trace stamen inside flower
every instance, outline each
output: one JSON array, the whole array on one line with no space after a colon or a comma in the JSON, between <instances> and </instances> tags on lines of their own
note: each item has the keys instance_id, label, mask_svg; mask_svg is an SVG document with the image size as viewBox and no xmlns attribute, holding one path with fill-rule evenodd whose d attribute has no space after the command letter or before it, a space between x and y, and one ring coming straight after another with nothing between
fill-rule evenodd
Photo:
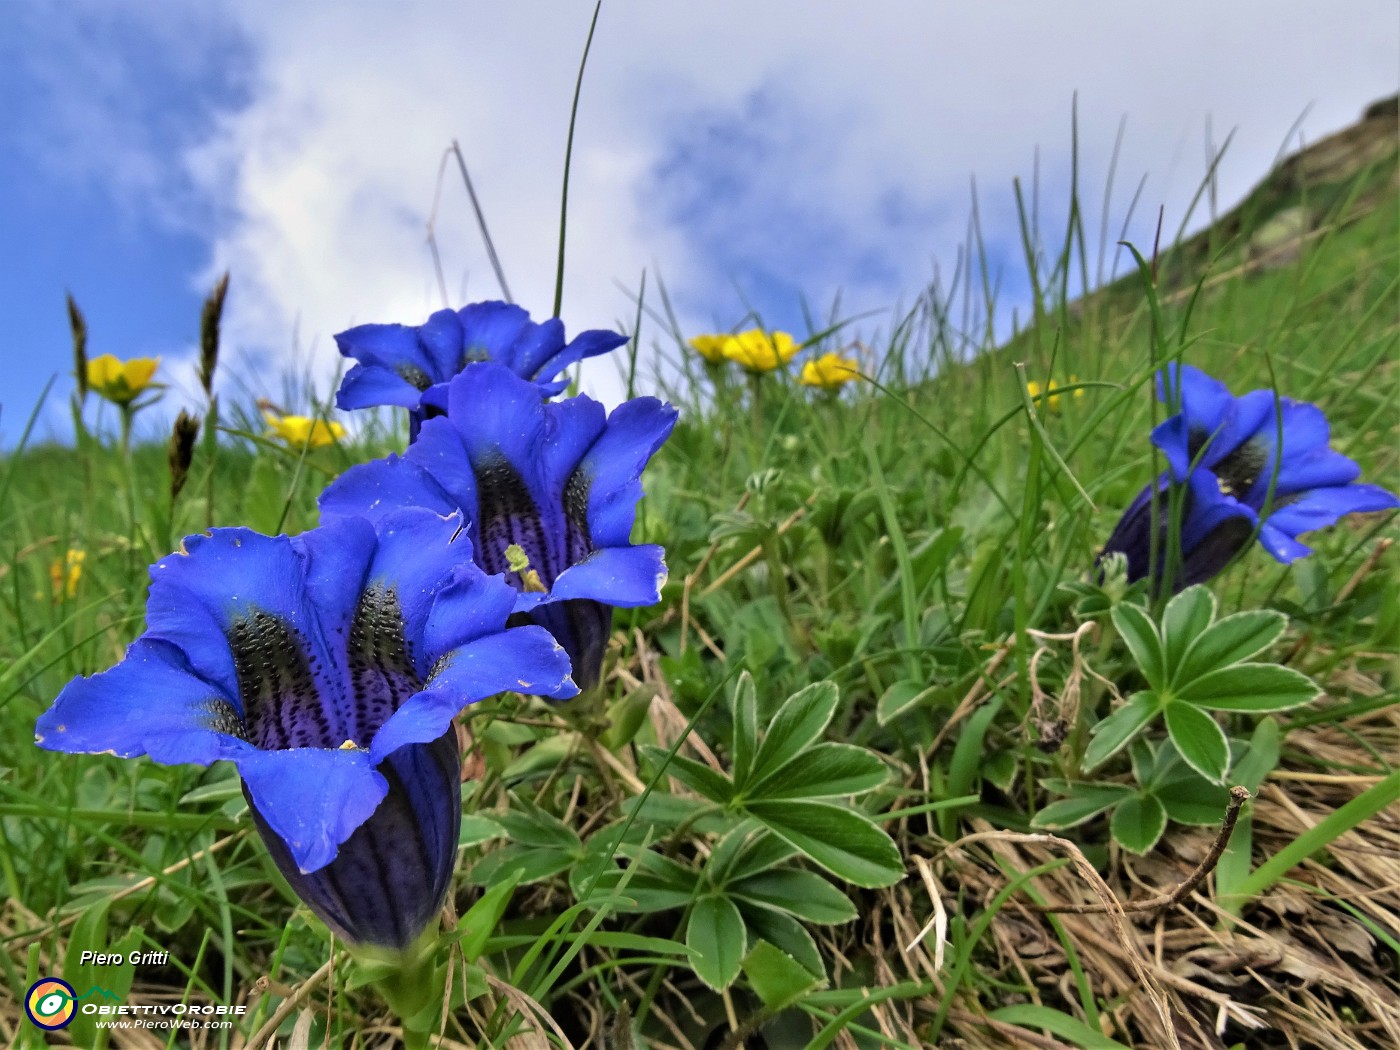
<instances>
[{"instance_id":1,"label":"stamen inside flower","mask_svg":"<svg viewBox=\"0 0 1400 1050\"><path fill-rule=\"evenodd\" d=\"M1267 453L1261 442L1247 441L1222 458L1213 469L1221 493L1242 500L1258 479L1267 461Z\"/></svg>"},{"instance_id":2,"label":"stamen inside flower","mask_svg":"<svg viewBox=\"0 0 1400 1050\"><path fill-rule=\"evenodd\" d=\"M590 551L586 528L586 478L581 488L574 480L579 471L566 483L562 507L542 507L537 505L519 472L502 457L477 465L477 496L480 521L480 557L483 568L490 574L505 573L513 585L528 582L517 576L506 551L511 547L518 547L543 590L547 590L563 570L584 559Z\"/></svg>"},{"instance_id":3,"label":"stamen inside flower","mask_svg":"<svg viewBox=\"0 0 1400 1050\"><path fill-rule=\"evenodd\" d=\"M415 364L401 363L393 370L400 376L421 391L426 391L432 384L431 377Z\"/></svg>"}]
</instances>

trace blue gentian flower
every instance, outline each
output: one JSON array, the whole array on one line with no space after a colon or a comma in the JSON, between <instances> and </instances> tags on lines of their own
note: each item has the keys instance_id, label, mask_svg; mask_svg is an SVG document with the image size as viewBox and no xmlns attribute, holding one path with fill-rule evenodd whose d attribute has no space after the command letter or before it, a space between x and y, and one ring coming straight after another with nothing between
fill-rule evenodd
<instances>
[{"instance_id":1,"label":"blue gentian flower","mask_svg":"<svg viewBox=\"0 0 1400 1050\"><path fill-rule=\"evenodd\" d=\"M187 539L182 551L152 566L146 631L111 670L70 682L37 724L36 741L49 750L150 757L161 764L231 762L237 767L258 828L291 886L335 933L350 942L404 949L441 908L455 861L460 815L459 757L453 718L464 705L507 689L559 698L575 694L566 655L540 627L504 628L516 600L512 588L459 557L461 520L411 508L386 515L376 523L346 517L292 539L233 527Z\"/></svg>"},{"instance_id":2,"label":"blue gentian flower","mask_svg":"<svg viewBox=\"0 0 1400 1050\"><path fill-rule=\"evenodd\" d=\"M554 402L541 401L537 387L495 363L470 364L448 386L446 417L428 420L406 454L353 467L321 494L323 516L349 515L373 518L402 506L424 506L440 513L462 511L476 562L488 573L504 574L516 590L515 612L549 629L569 653L575 681L585 690L597 682L614 608L657 603L667 572L660 545L630 543L642 470L673 428L677 410L651 397L632 399L607 415L602 405L586 396Z\"/></svg>"},{"instance_id":3,"label":"blue gentian flower","mask_svg":"<svg viewBox=\"0 0 1400 1050\"><path fill-rule=\"evenodd\" d=\"M1180 405L1180 410L1152 431L1152 440L1167 460L1168 470L1134 500L1110 537L1102 556L1118 552L1127 557L1129 582L1148 577L1154 517L1158 536L1158 583L1167 566L1168 495L1175 489L1181 504L1179 572L1172 590L1207 581L1227 566L1255 537L1278 562L1287 564L1312 552L1297 536L1333 524L1347 514L1400 508L1400 499L1379 486L1354 483L1361 470L1352 460L1330 448L1328 420L1315 405L1278 397L1265 388L1234 397L1224 385L1192 365L1172 366L1158 377L1158 398Z\"/></svg>"},{"instance_id":4,"label":"blue gentian flower","mask_svg":"<svg viewBox=\"0 0 1400 1050\"><path fill-rule=\"evenodd\" d=\"M568 380L555 378L566 368L586 358L613 350L627 341L627 337L608 330L587 330L566 343L563 324L557 317L536 324L522 307L498 301L474 303L456 311L446 309L434 312L424 324L414 327L397 324L364 324L334 336L340 352L358 362L346 376L337 394L337 407L349 409L386 405L410 409L412 441L423 421L445 407L430 391L445 400L445 385L469 363L488 360L501 364L522 378L538 385L541 397L551 397L565 389Z\"/></svg>"}]
</instances>

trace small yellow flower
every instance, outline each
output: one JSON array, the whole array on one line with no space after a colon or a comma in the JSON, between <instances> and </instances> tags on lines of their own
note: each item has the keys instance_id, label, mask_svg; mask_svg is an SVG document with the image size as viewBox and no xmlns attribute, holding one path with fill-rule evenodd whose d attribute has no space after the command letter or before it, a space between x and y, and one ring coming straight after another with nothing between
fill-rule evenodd
<instances>
[{"instance_id":1,"label":"small yellow flower","mask_svg":"<svg viewBox=\"0 0 1400 1050\"><path fill-rule=\"evenodd\" d=\"M759 329L751 329L723 339L722 355L736 362L749 371L757 373L775 370L790 361L800 349L789 333L778 331L769 333Z\"/></svg>"},{"instance_id":2,"label":"small yellow flower","mask_svg":"<svg viewBox=\"0 0 1400 1050\"><path fill-rule=\"evenodd\" d=\"M57 598L64 597L71 599L76 595L86 556L85 551L70 548L63 557L55 558L48 567L51 580L53 597Z\"/></svg>"},{"instance_id":3,"label":"small yellow flower","mask_svg":"<svg viewBox=\"0 0 1400 1050\"><path fill-rule=\"evenodd\" d=\"M718 364L725 360L723 349L724 343L731 337L726 334L706 334L693 337L689 341L689 346L703 358L707 363Z\"/></svg>"},{"instance_id":4,"label":"small yellow flower","mask_svg":"<svg viewBox=\"0 0 1400 1050\"><path fill-rule=\"evenodd\" d=\"M832 351L804 363L798 381L806 385L819 387L828 391L834 391L844 384L859 378L859 362L852 358L843 357Z\"/></svg>"},{"instance_id":5,"label":"small yellow flower","mask_svg":"<svg viewBox=\"0 0 1400 1050\"><path fill-rule=\"evenodd\" d=\"M1051 412L1060 412L1061 395L1054 393L1060 387L1053 378L1048 381L1048 385L1045 390L1046 396L1041 403L1045 405ZM1042 387L1037 381L1028 381L1026 385L1027 392L1033 401L1042 393ZM1077 400L1083 397L1085 391L1081 388L1073 391L1073 397ZM1072 374L1069 378L1070 385L1078 383L1078 378Z\"/></svg>"},{"instance_id":6,"label":"small yellow flower","mask_svg":"<svg viewBox=\"0 0 1400 1050\"><path fill-rule=\"evenodd\" d=\"M325 447L339 441L345 434L345 428L337 422L292 415L282 415L269 411L264 411L263 415L273 435L279 438L290 447L298 449L308 446L313 449Z\"/></svg>"},{"instance_id":7,"label":"small yellow flower","mask_svg":"<svg viewBox=\"0 0 1400 1050\"><path fill-rule=\"evenodd\" d=\"M161 358L134 358L124 362L109 353L87 361L86 371L88 386L103 397L119 405L127 405L150 385Z\"/></svg>"}]
</instances>

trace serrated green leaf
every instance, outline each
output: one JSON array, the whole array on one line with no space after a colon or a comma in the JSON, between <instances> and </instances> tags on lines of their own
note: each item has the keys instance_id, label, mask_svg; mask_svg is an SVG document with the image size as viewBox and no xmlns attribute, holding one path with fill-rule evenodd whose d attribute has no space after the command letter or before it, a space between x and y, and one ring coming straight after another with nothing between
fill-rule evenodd
<instances>
[{"instance_id":1,"label":"serrated green leaf","mask_svg":"<svg viewBox=\"0 0 1400 1050\"><path fill-rule=\"evenodd\" d=\"M867 817L850 809L828 803L805 801L756 800L745 805L748 812L816 863L841 879L856 885L871 888L893 884L904 876L902 856L890 837Z\"/></svg>"},{"instance_id":2,"label":"serrated green leaf","mask_svg":"<svg viewBox=\"0 0 1400 1050\"><path fill-rule=\"evenodd\" d=\"M1166 827L1167 815L1162 803L1152 794L1137 794L1123 801L1114 811L1110 824L1110 831L1113 837L1122 847L1135 854L1145 854L1156 844Z\"/></svg>"},{"instance_id":3,"label":"serrated green leaf","mask_svg":"<svg viewBox=\"0 0 1400 1050\"><path fill-rule=\"evenodd\" d=\"M727 804L733 798L734 788L729 778L702 763L678 754L668 757L668 752L660 748L648 745L641 749L643 754L658 766L665 764L665 771L690 789L721 805Z\"/></svg>"},{"instance_id":4,"label":"serrated green leaf","mask_svg":"<svg viewBox=\"0 0 1400 1050\"><path fill-rule=\"evenodd\" d=\"M1155 693L1144 691L1133 695L1124 705L1108 715L1091 729L1091 740L1085 750L1083 761L1085 770L1091 770L1099 766L1123 747L1154 718L1160 709L1160 702Z\"/></svg>"},{"instance_id":5,"label":"serrated green leaf","mask_svg":"<svg viewBox=\"0 0 1400 1050\"><path fill-rule=\"evenodd\" d=\"M753 772L753 763L758 743L756 691L753 679L747 670L740 674L732 695L731 709L733 728L731 753L733 783L741 791Z\"/></svg>"},{"instance_id":6,"label":"serrated green leaf","mask_svg":"<svg viewBox=\"0 0 1400 1050\"><path fill-rule=\"evenodd\" d=\"M792 914L813 924L832 925L848 922L857 916L857 910L848 897L826 879L816 873L792 868L768 871L727 885L726 891L735 897Z\"/></svg>"},{"instance_id":7,"label":"serrated green leaf","mask_svg":"<svg viewBox=\"0 0 1400 1050\"><path fill-rule=\"evenodd\" d=\"M477 901L462 916L457 925L458 942L467 962L475 962L483 952L487 941L498 926L519 881L518 873L510 873L500 882L489 887Z\"/></svg>"},{"instance_id":8,"label":"serrated green leaf","mask_svg":"<svg viewBox=\"0 0 1400 1050\"><path fill-rule=\"evenodd\" d=\"M808 992L824 984L823 980L810 972L801 963L766 940L760 940L742 961L742 967L750 986L768 1011L775 1012L785 1009L798 1001Z\"/></svg>"},{"instance_id":9,"label":"serrated green leaf","mask_svg":"<svg viewBox=\"0 0 1400 1050\"><path fill-rule=\"evenodd\" d=\"M1217 669L1241 662L1270 647L1281 636L1287 625L1287 618L1281 613L1271 610L1253 610L1233 614L1218 621L1194 641L1174 670L1172 685L1175 690Z\"/></svg>"},{"instance_id":10,"label":"serrated green leaf","mask_svg":"<svg viewBox=\"0 0 1400 1050\"><path fill-rule=\"evenodd\" d=\"M1275 664L1241 663L1209 673L1181 687L1176 694L1180 699L1212 710L1263 713L1287 710L1305 705L1316 699L1322 693L1312 680L1298 671Z\"/></svg>"},{"instance_id":11,"label":"serrated green leaf","mask_svg":"<svg viewBox=\"0 0 1400 1050\"><path fill-rule=\"evenodd\" d=\"M736 905L727 896L711 895L696 900L687 926L686 945L694 954L692 965L695 974L710 988L719 991L729 986L737 976L746 950L746 927Z\"/></svg>"},{"instance_id":12,"label":"serrated green leaf","mask_svg":"<svg viewBox=\"0 0 1400 1050\"><path fill-rule=\"evenodd\" d=\"M790 799L843 797L864 792L879 786L888 779L888 767L877 755L859 746L837 743L822 743L806 750L779 768L776 772L754 782L746 793L751 797L774 799Z\"/></svg>"},{"instance_id":13,"label":"serrated green leaf","mask_svg":"<svg viewBox=\"0 0 1400 1050\"><path fill-rule=\"evenodd\" d=\"M1156 626L1146 612L1137 606L1129 604L1117 604L1111 614L1113 624L1128 646L1140 671L1149 684L1155 689L1161 690L1167 683L1163 650Z\"/></svg>"},{"instance_id":14,"label":"serrated green leaf","mask_svg":"<svg viewBox=\"0 0 1400 1050\"><path fill-rule=\"evenodd\" d=\"M1189 703L1178 701L1166 705L1165 722L1173 743L1185 761L1205 778L1214 783L1223 784L1229 767L1230 757L1228 742L1222 729L1210 715Z\"/></svg>"},{"instance_id":15,"label":"serrated green leaf","mask_svg":"<svg viewBox=\"0 0 1400 1050\"><path fill-rule=\"evenodd\" d=\"M754 765L754 778L770 776L819 739L835 712L839 699L839 694L834 683L823 681L810 685L789 697L775 714L759 746Z\"/></svg>"},{"instance_id":16,"label":"serrated green leaf","mask_svg":"<svg viewBox=\"0 0 1400 1050\"><path fill-rule=\"evenodd\" d=\"M1169 601L1163 613L1160 631L1162 642L1164 663L1168 681L1174 680L1174 673L1190 647L1207 629L1214 619L1216 608L1215 598L1211 591L1203 585L1195 585L1184 590Z\"/></svg>"},{"instance_id":17,"label":"serrated green leaf","mask_svg":"<svg viewBox=\"0 0 1400 1050\"><path fill-rule=\"evenodd\" d=\"M1053 802L1041 808L1031 821L1033 827L1051 830L1067 829L1083 823L1132 796L1135 792L1128 785L1106 784L1076 784L1070 789L1074 792L1071 797Z\"/></svg>"}]
</instances>

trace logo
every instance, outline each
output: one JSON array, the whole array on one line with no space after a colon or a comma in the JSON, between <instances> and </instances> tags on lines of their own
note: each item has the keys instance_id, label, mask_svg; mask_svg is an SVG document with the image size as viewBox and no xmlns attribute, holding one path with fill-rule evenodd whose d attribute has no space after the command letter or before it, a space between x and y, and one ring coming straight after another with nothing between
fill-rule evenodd
<instances>
[{"instance_id":1,"label":"logo","mask_svg":"<svg viewBox=\"0 0 1400 1050\"><path fill-rule=\"evenodd\" d=\"M75 1014L76 993L71 985L59 978L44 978L31 985L25 999L25 1009L30 1021L41 1029L52 1031L66 1028L71 1022Z\"/></svg>"}]
</instances>

